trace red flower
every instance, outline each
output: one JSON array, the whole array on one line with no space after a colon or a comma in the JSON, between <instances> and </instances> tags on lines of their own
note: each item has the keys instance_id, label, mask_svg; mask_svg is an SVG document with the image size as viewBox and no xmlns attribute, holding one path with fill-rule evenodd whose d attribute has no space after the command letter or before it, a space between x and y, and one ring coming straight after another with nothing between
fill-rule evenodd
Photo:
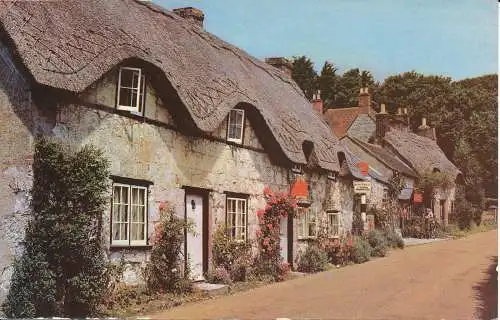
<instances>
[{"instance_id":1,"label":"red flower","mask_svg":"<svg viewBox=\"0 0 500 320\"><path fill-rule=\"evenodd\" d=\"M266 226L270 229L274 228L273 227L273 225L274 224L270 223Z\"/></svg>"},{"instance_id":2,"label":"red flower","mask_svg":"<svg viewBox=\"0 0 500 320\"><path fill-rule=\"evenodd\" d=\"M261 210L257 210L257 214L258 218L262 218L264 216L265 212L264 210L260 209Z\"/></svg>"},{"instance_id":3,"label":"red flower","mask_svg":"<svg viewBox=\"0 0 500 320\"><path fill-rule=\"evenodd\" d=\"M256 231L256 236L259 237L263 234L262 233L260 229Z\"/></svg>"}]
</instances>

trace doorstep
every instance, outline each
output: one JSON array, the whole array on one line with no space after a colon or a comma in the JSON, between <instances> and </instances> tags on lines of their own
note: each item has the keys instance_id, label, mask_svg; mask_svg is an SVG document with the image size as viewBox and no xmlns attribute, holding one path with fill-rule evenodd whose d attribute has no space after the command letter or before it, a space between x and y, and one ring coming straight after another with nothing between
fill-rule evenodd
<instances>
[{"instance_id":1,"label":"doorstep","mask_svg":"<svg viewBox=\"0 0 500 320\"><path fill-rule=\"evenodd\" d=\"M211 296L216 296L228 294L229 288L227 285L221 284L212 284L205 282L197 282L199 283L194 283L193 285L195 289L201 291L204 295Z\"/></svg>"}]
</instances>

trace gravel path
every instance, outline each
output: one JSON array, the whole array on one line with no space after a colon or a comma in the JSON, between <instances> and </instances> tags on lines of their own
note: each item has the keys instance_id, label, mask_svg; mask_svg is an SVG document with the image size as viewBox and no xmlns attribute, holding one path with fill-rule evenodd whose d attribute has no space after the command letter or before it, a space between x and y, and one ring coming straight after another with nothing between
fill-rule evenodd
<instances>
[{"instance_id":1,"label":"gravel path","mask_svg":"<svg viewBox=\"0 0 500 320\"><path fill-rule=\"evenodd\" d=\"M374 260L367 263L333 270L259 288L231 296L219 297L215 299L182 306L151 316L160 319L172 318L179 319L237 318L242 319L310 318L339 319L490 319L497 317L497 275L495 270L497 251L497 230L472 235L462 239L436 242L430 245L409 247L404 250L392 251L388 257Z\"/></svg>"}]
</instances>

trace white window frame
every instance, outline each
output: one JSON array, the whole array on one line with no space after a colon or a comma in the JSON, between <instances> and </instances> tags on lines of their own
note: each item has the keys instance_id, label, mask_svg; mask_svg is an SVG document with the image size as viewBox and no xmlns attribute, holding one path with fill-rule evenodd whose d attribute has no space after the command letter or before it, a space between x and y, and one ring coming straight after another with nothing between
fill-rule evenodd
<instances>
[{"instance_id":1,"label":"white window frame","mask_svg":"<svg viewBox=\"0 0 500 320\"><path fill-rule=\"evenodd\" d=\"M294 173L299 174L303 173L303 169L302 165L298 164L293 164L292 167L291 171Z\"/></svg>"},{"instance_id":2,"label":"white window frame","mask_svg":"<svg viewBox=\"0 0 500 320\"><path fill-rule=\"evenodd\" d=\"M247 242L248 226L248 213L247 200L246 198L230 197L226 197L226 227L229 231L229 235L232 240L239 242ZM229 201L234 201L234 211L230 211ZM244 212L238 212L239 204L240 203L244 204L240 208L244 208ZM244 216L244 224L236 225L237 222L243 220ZM239 220L236 218L238 215L242 216ZM235 235L240 235L242 238L235 237ZM238 233L238 229L242 229L242 231ZM234 214L234 218L230 215ZM235 234L233 236L233 229Z\"/></svg>"},{"instance_id":3,"label":"white window frame","mask_svg":"<svg viewBox=\"0 0 500 320\"><path fill-rule=\"evenodd\" d=\"M147 221L148 197L148 192L147 187L130 184L117 183L113 183L112 188L112 197L111 220L111 246L143 246L147 245L147 241L148 237L147 232L147 227L148 219ZM114 227L115 221L113 218L114 215L115 199L114 197L115 187L128 188L127 218L127 239L114 240ZM131 214L132 200L132 189L140 189L144 190L144 207L143 211L144 217L144 228L143 233L145 238L141 240L131 240L131 233L132 227ZM118 204L122 204L121 202Z\"/></svg>"},{"instance_id":4,"label":"white window frame","mask_svg":"<svg viewBox=\"0 0 500 320\"><path fill-rule=\"evenodd\" d=\"M339 211L335 211L337 212L327 212L327 216L328 232L328 236L331 238L339 238L342 232L342 228L341 219L340 221L341 216ZM338 233L336 234L333 233L334 225L331 224L330 216L336 216L337 218L337 222L336 226L337 226Z\"/></svg>"},{"instance_id":5,"label":"white window frame","mask_svg":"<svg viewBox=\"0 0 500 320\"><path fill-rule=\"evenodd\" d=\"M142 69L138 68L128 67L120 67L119 71L118 82L118 91L116 104L118 110L122 110L141 115L144 111L145 93L145 77L142 73ZM136 102L136 106L128 106L120 105L120 94L122 88L130 89L131 91L136 90L137 92ZM128 70L138 72L138 80L137 87L126 87L122 87L121 82L122 80L122 70Z\"/></svg>"},{"instance_id":6,"label":"white window frame","mask_svg":"<svg viewBox=\"0 0 500 320\"><path fill-rule=\"evenodd\" d=\"M232 109L228 115L227 130L227 141L228 141L240 144L243 142L243 135L245 120L245 114L244 110L240 109ZM231 113L234 112L241 113L242 117L242 119L239 138L231 137L229 136L230 132L231 122Z\"/></svg>"},{"instance_id":7,"label":"white window frame","mask_svg":"<svg viewBox=\"0 0 500 320\"><path fill-rule=\"evenodd\" d=\"M298 213L298 239L316 239L318 232L318 217L317 210L310 207L297 207ZM314 224L314 235L309 234L310 226L312 224ZM311 216L314 216L314 222L311 222ZM299 212L303 210L305 212Z\"/></svg>"}]
</instances>

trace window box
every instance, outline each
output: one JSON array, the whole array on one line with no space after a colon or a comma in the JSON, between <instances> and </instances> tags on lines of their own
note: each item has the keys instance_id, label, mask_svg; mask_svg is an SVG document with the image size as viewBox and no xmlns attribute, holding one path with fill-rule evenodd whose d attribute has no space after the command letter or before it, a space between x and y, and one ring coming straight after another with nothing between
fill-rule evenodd
<instances>
[{"instance_id":1,"label":"window box","mask_svg":"<svg viewBox=\"0 0 500 320\"><path fill-rule=\"evenodd\" d=\"M243 140L244 118L244 110L238 109L232 109L229 114L228 117L227 140L227 141L236 143L238 144L242 144Z\"/></svg>"},{"instance_id":2,"label":"window box","mask_svg":"<svg viewBox=\"0 0 500 320\"><path fill-rule=\"evenodd\" d=\"M138 115L142 115L144 110L145 96L145 77L140 68L121 67L119 71L117 101L117 109L130 112Z\"/></svg>"}]
</instances>

